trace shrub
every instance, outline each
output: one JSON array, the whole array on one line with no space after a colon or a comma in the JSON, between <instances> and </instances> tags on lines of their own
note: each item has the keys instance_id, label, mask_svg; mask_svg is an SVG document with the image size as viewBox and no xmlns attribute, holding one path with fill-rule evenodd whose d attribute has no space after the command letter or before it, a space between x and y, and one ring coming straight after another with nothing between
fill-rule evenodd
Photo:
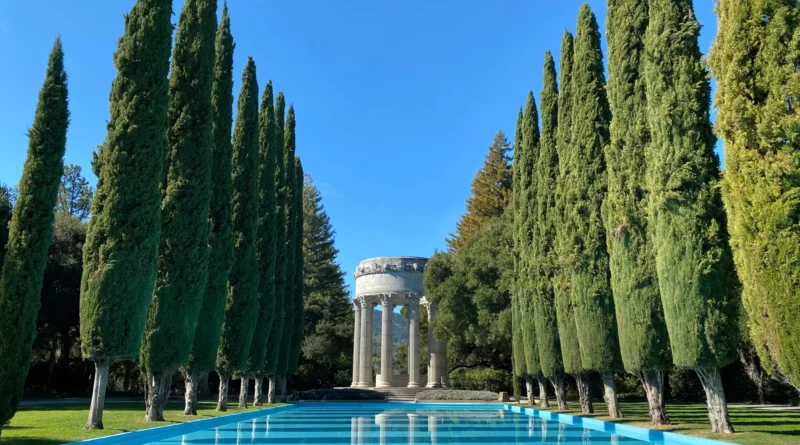
<instances>
[{"instance_id":1,"label":"shrub","mask_svg":"<svg viewBox=\"0 0 800 445\"><path fill-rule=\"evenodd\" d=\"M452 390L430 390L428 391L423 391L417 394L416 399L419 401L451 401L455 400L464 401L498 401L498 394L493 392L487 391Z\"/></svg>"}]
</instances>

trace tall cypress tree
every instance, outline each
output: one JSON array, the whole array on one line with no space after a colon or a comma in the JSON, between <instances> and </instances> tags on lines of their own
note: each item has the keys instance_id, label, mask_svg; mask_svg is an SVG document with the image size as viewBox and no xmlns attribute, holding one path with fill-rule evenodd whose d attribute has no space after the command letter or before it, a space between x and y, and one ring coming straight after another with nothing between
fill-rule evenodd
<instances>
[{"instance_id":1,"label":"tall cypress tree","mask_svg":"<svg viewBox=\"0 0 800 445\"><path fill-rule=\"evenodd\" d=\"M2 269L9 232L8 231L12 213L12 205L9 187L0 184L0 272Z\"/></svg>"},{"instance_id":2,"label":"tall cypress tree","mask_svg":"<svg viewBox=\"0 0 800 445\"><path fill-rule=\"evenodd\" d=\"M233 138L233 160L232 169L233 197L232 223L234 239L234 263L228 277L228 292L216 365L220 380L218 411L227 411L228 383L232 372L245 370L249 356L251 343L259 312L259 300L258 296L259 276L256 249L258 222L258 210L259 117L258 89L255 62L249 57L242 76L242 85L238 100L238 107Z\"/></svg>"},{"instance_id":3,"label":"tall cypress tree","mask_svg":"<svg viewBox=\"0 0 800 445\"><path fill-rule=\"evenodd\" d=\"M572 143L572 91L574 52L574 40L572 34L565 30L561 45L560 77L561 89L558 102L558 112L557 151L559 162L559 170L556 186L556 217L557 221L556 244L557 268L553 280L558 329L564 367L565 372L572 375L576 382L579 395L579 400L583 414L592 413L593 409L588 389L588 380L582 364L573 304L571 297L571 268L575 260L573 234L575 230L573 220L566 218L566 212L571 211L573 203L569 201L570 189L573 184L572 175L579 166L576 150Z\"/></svg>"},{"instance_id":4,"label":"tall cypress tree","mask_svg":"<svg viewBox=\"0 0 800 445\"><path fill-rule=\"evenodd\" d=\"M645 150L649 137L646 112L647 104L643 71L644 37L648 21L647 0L610 0L608 5L607 28L609 47L609 80L608 91L613 117L610 127L610 143L606 146L605 155L608 172L608 193L604 206L604 214L611 280L618 325L621 357L626 371L635 375L641 380L647 396L652 424L661 425L668 423L664 408L663 380L665 371L671 368L671 354L658 285L653 244L648 232Z\"/></svg>"},{"instance_id":5,"label":"tall cypress tree","mask_svg":"<svg viewBox=\"0 0 800 445\"><path fill-rule=\"evenodd\" d=\"M304 287L304 263L303 240L304 215L303 210L303 195L304 175L301 161L299 157L295 157L294 167L295 171L294 199L295 213L294 224L297 229L294 242L295 258L295 276L294 297L295 301L294 322L294 332L291 349L288 374L293 375L297 374L299 365L300 351L304 335L304 318L305 310Z\"/></svg>"},{"instance_id":6,"label":"tall cypress tree","mask_svg":"<svg viewBox=\"0 0 800 445\"><path fill-rule=\"evenodd\" d=\"M259 121L259 188L258 192L259 212L258 237L256 243L259 272L259 315L251 346L246 371L254 376L255 382L254 405L258 406L262 405L262 373L264 369L267 344L274 320L275 306L276 232L276 212L275 173L278 154L282 152L281 147L275 145L275 124L274 101L272 82L269 81L263 93ZM240 395L240 405L246 405L246 385ZM243 375L242 382L246 382L249 378Z\"/></svg>"},{"instance_id":7,"label":"tall cypress tree","mask_svg":"<svg viewBox=\"0 0 800 445\"><path fill-rule=\"evenodd\" d=\"M214 369L224 314L228 275L233 263L232 202L232 185L231 181L232 153L231 132L233 120L233 60L234 44L230 28L230 17L225 3L216 37L216 52L211 104L212 110L212 196L209 214L210 230L208 244L208 277L197 327L194 338L190 357L183 373L186 384L186 404L184 415L196 415L197 383L203 375Z\"/></svg>"},{"instance_id":8,"label":"tall cypress tree","mask_svg":"<svg viewBox=\"0 0 800 445\"><path fill-rule=\"evenodd\" d=\"M558 123L558 90L555 63L550 52L545 53L543 87L540 98L542 127L541 132L539 157L536 169L537 192L534 229L537 241L533 247L535 285L531 294L537 338L537 351L543 376L550 380L554 388L559 409L567 409L564 383L564 370L556 316L553 280L556 270L555 241L557 226L557 219L555 194L558 171L557 137Z\"/></svg>"},{"instance_id":9,"label":"tall cypress tree","mask_svg":"<svg viewBox=\"0 0 800 445\"><path fill-rule=\"evenodd\" d=\"M690 0L649 0L649 23L645 39L645 74L648 121L652 138L646 149L650 229L653 235L660 292L675 365L696 370L706 392L712 432L732 433L719 368L734 360L738 338L738 301L736 277L729 246L725 215L719 189L720 174L718 158L714 152L715 139L709 117L710 87L697 40L700 29Z\"/></svg>"},{"instance_id":10,"label":"tall cypress tree","mask_svg":"<svg viewBox=\"0 0 800 445\"><path fill-rule=\"evenodd\" d=\"M172 43L172 0L138 0L126 17L124 34L119 40L114 62L118 72L113 82L110 97L110 118L107 124L107 136L93 163L98 179L84 246L80 307L80 333L83 358L95 361L96 369L92 401L86 428L102 428L102 414L110 364L114 361L135 358L139 352L142 334L156 279L158 245L161 232L161 206L160 183L166 144L169 60Z\"/></svg>"},{"instance_id":11,"label":"tall cypress tree","mask_svg":"<svg viewBox=\"0 0 800 445\"><path fill-rule=\"evenodd\" d=\"M276 210L276 250L274 317L267 346L264 371L269 377L269 385L268 402L272 404L275 400L275 387L278 382L278 363L283 337L283 332L285 324L284 313L285 296L286 256L285 244L286 236L286 227L284 223L286 216L286 199L284 153L285 148L284 144L285 100L283 93L279 92L275 101L275 146L279 149L275 172Z\"/></svg>"},{"instance_id":12,"label":"tall cypress tree","mask_svg":"<svg viewBox=\"0 0 800 445\"><path fill-rule=\"evenodd\" d=\"M168 147L162 185L162 233L159 251L159 271L142 342L140 365L148 376L148 407L145 421L163 421L163 409L169 393L172 377L178 367L186 364L190 354L207 281L209 224L208 215L211 197L212 129L211 95L214 72L215 34L217 30L216 0L187 0L181 12L172 59L172 68L170 77L167 139Z\"/></svg>"},{"instance_id":13,"label":"tall cypress tree","mask_svg":"<svg viewBox=\"0 0 800 445\"><path fill-rule=\"evenodd\" d=\"M522 141L522 126L524 117L522 108L520 107L517 120L514 147L512 187L513 234L514 256L514 276L519 278L521 265L520 252L521 246L519 236L521 229L521 206L523 202L522 193L522 168L524 152ZM512 295L512 361L513 367L512 372L515 385L515 399L520 400L518 388L519 379L524 377L525 373L524 345L522 337L522 330L520 316L520 292L521 280L515 279Z\"/></svg>"},{"instance_id":14,"label":"tall cypress tree","mask_svg":"<svg viewBox=\"0 0 800 445\"><path fill-rule=\"evenodd\" d=\"M15 414L23 392L25 379L30 363L32 346L36 333L36 321L40 305L40 295L48 251L52 239L55 205L62 172L67 130L69 121L67 79L63 61L64 57L61 40L57 38L50 54L44 82L40 91L33 124L28 132L29 146L19 186L19 196L12 216L0 280L0 376L0 430Z\"/></svg>"},{"instance_id":15,"label":"tall cypress tree","mask_svg":"<svg viewBox=\"0 0 800 445\"><path fill-rule=\"evenodd\" d=\"M724 141L725 155L724 195L735 263L743 286L743 303L752 339L762 363L773 376L784 377L796 387L800 387L800 350L796 346L800 335L800 287L800 267L796 261L800 254L800 231L796 223L800 199L797 155L800 144L796 136L800 118L795 104L800 96L800 75L795 67L800 54L800 8L796 1L784 0L755 1L751 0L723 0L717 3L719 31L709 58L717 82L716 103L718 109L716 129Z\"/></svg>"}]
</instances>

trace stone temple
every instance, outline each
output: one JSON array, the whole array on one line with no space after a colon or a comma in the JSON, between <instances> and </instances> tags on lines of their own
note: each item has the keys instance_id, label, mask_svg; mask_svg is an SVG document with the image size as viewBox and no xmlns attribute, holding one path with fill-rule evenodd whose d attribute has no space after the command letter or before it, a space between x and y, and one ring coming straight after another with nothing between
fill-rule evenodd
<instances>
[{"instance_id":1,"label":"stone temple","mask_svg":"<svg viewBox=\"0 0 800 445\"><path fill-rule=\"evenodd\" d=\"M421 304L427 311L429 321L435 319L437 310L436 304L426 300L423 284L423 272L428 258L401 256L366 259L360 263L354 274L356 280L354 346L352 387L367 388L371 387L384 388L397 387L420 388L442 388L448 386L446 343L435 339L430 329L427 340L428 352L427 376L420 376L419 355L420 340L419 309ZM407 304L409 336L408 351L408 375L394 374L392 366L393 313L396 307ZM380 351L381 362L380 373L373 378L372 356L373 312L377 304L381 304L382 320Z\"/></svg>"}]
</instances>

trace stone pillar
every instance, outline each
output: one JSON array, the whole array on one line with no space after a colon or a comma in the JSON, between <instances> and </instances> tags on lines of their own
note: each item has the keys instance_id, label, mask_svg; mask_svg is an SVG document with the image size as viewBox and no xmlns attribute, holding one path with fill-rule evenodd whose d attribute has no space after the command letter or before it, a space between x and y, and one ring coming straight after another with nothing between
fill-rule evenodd
<instances>
[{"instance_id":1,"label":"stone pillar","mask_svg":"<svg viewBox=\"0 0 800 445\"><path fill-rule=\"evenodd\" d=\"M361 306L359 298L356 298L353 303L355 312L354 313L355 322L354 323L353 356L353 371L351 387L357 387L359 382L360 366L360 344L361 322Z\"/></svg>"},{"instance_id":2,"label":"stone pillar","mask_svg":"<svg viewBox=\"0 0 800 445\"><path fill-rule=\"evenodd\" d=\"M393 306L390 294L381 295L382 315L381 344L381 381L377 382L376 386L381 387L391 387L393 378L392 364L393 360Z\"/></svg>"},{"instance_id":3,"label":"stone pillar","mask_svg":"<svg viewBox=\"0 0 800 445\"><path fill-rule=\"evenodd\" d=\"M439 363L440 361L440 355L438 349L438 343L434 335L432 326L436 316L437 308L435 304L431 303L427 303L426 308L428 311L428 357L428 382L426 386L429 388L441 388L441 379L439 375L441 367Z\"/></svg>"},{"instance_id":4,"label":"stone pillar","mask_svg":"<svg viewBox=\"0 0 800 445\"><path fill-rule=\"evenodd\" d=\"M366 297L362 297L361 302L361 317L360 356L359 360L361 369L359 375L359 379L358 386L363 388L372 387L372 322L374 307L372 302Z\"/></svg>"},{"instance_id":5,"label":"stone pillar","mask_svg":"<svg viewBox=\"0 0 800 445\"><path fill-rule=\"evenodd\" d=\"M420 387L419 364L419 343L420 339L419 322L419 296L413 295L409 295L408 300L409 337L408 346L408 369L409 381L407 386L410 388L416 388Z\"/></svg>"}]
</instances>

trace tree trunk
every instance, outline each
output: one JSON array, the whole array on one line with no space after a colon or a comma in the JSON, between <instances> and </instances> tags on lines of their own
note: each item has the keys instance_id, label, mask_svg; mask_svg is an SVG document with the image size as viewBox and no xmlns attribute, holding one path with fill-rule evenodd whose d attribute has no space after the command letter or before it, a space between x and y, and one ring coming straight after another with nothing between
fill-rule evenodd
<instances>
[{"instance_id":1,"label":"tree trunk","mask_svg":"<svg viewBox=\"0 0 800 445\"><path fill-rule=\"evenodd\" d=\"M588 376L584 373L571 374L575 380L578 391L581 410L583 414L591 414L594 412L588 383Z\"/></svg>"},{"instance_id":2,"label":"tree trunk","mask_svg":"<svg viewBox=\"0 0 800 445\"><path fill-rule=\"evenodd\" d=\"M197 416L197 395L198 383L202 373L196 371L182 370L185 383L185 404L184 415L191 416Z\"/></svg>"},{"instance_id":3,"label":"tree trunk","mask_svg":"<svg viewBox=\"0 0 800 445\"><path fill-rule=\"evenodd\" d=\"M287 391L287 376L285 375L281 375L280 379L281 389L281 399L283 403L286 403L288 394Z\"/></svg>"},{"instance_id":4,"label":"tree trunk","mask_svg":"<svg viewBox=\"0 0 800 445\"><path fill-rule=\"evenodd\" d=\"M125 362L123 365L124 372L123 379L123 392L128 393L132 389L130 388L131 382L131 371L132 366L130 362Z\"/></svg>"},{"instance_id":5,"label":"tree trunk","mask_svg":"<svg viewBox=\"0 0 800 445\"><path fill-rule=\"evenodd\" d=\"M110 366L110 361L106 360L99 360L95 362L96 369L93 387L89 415L84 429L104 429L102 417L104 408L105 396Z\"/></svg>"},{"instance_id":6,"label":"tree trunk","mask_svg":"<svg viewBox=\"0 0 800 445\"><path fill-rule=\"evenodd\" d=\"M755 385L757 390L758 401L761 405L766 404L764 392L764 372L761 368L758 362L758 359L754 352L744 344L740 343L737 349L738 356L746 374Z\"/></svg>"},{"instance_id":7,"label":"tree trunk","mask_svg":"<svg viewBox=\"0 0 800 445\"><path fill-rule=\"evenodd\" d=\"M222 412L227 412L228 389L229 385L230 373L226 372L222 372L218 370L218 374L220 379L219 387L218 404L216 410Z\"/></svg>"},{"instance_id":8,"label":"tree trunk","mask_svg":"<svg viewBox=\"0 0 800 445\"><path fill-rule=\"evenodd\" d=\"M48 362L48 367L46 384L45 393L50 394L54 393L53 381L53 377L55 368L57 361L57 334L53 333L51 340L50 347Z\"/></svg>"},{"instance_id":9,"label":"tree trunk","mask_svg":"<svg viewBox=\"0 0 800 445\"><path fill-rule=\"evenodd\" d=\"M708 409L712 432L716 433L731 434L734 430L730 422L721 375L718 368L713 368L707 369L697 368L695 370L704 388L706 395Z\"/></svg>"},{"instance_id":10,"label":"tree trunk","mask_svg":"<svg viewBox=\"0 0 800 445\"><path fill-rule=\"evenodd\" d=\"M253 406L263 406L263 375L260 373L253 373L254 383L254 401Z\"/></svg>"},{"instance_id":11,"label":"tree trunk","mask_svg":"<svg viewBox=\"0 0 800 445\"><path fill-rule=\"evenodd\" d=\"M604 399L608 410L609 416L613 419L618 419L623 417L623 416L620 410L615 384L613 372L603 372L601 373L604 389Z\"/></svg>"},{"instance_id":12,"label":"tree trunk","mask_svg":"<svg viewBox=\"0 0 800 445\"><path fill-rule=\"evenodd\" d=\"M641 381L647 398L649 409L649 414L653 425L666 425L670 423L665 411L664 380L665 371L657 370L652 370L648 371L641 371L636 374Z\"/></svg>"},{"instance_id":13,"label":"tree trunk","mask_svg":"<svg viewBox=\"0 0 800 445\"><path fill-rule=\"evenodd\" d=\"M541 375L536 377L538 384L539 390L540 408L549 408L549 403L547 391L546 381Z\"/></svg>"},{"instance_id":14,"label":"tree trunk","mask_svg":"<svg viewBox=\"0 0 800 445\"><path fill-rule=\"evenodd\" d=\"M163 412L168 401L169 394L171 389L172 376L173 372L169 371L164 371L155 373L148 373L148 384L150 387L148 391L149 401L147 404L147 410L145 418L145 422L164 421Z\"/></svg>"},{"instance_id":15,"label":"tree trunk","mask_svg":"<svg viewBox=\"0 0 800 445\"><path fill-rule=\"evenodd\" d=\"M526 388L528 403L529 406L534 406L535 402L533 390L532 380L530 376L525 376L525 380Z\"/></svg>"},{"instance_id":16,"label":"tree trunk","mask_svg":"<svg viewBox=\"0 0 800 445\"><path fill-rule=\"evenodd\" d=\"M60 337L60 352L59 361L63 367L68 366L70 358L71 340L69 329L61 330Z\"/></svg>"},{"instance_id":17,"label":"tree trunk","mask_svg":"<svg viewBox=\"0 0 800 445\"><path fill-rule=\"evenodd\" d=\"M197 391L198 397L205 397L210 395L209 380L209 372L203 372L197 386L198 387Z\"/></svg>"},{"instance_id":18,"label":"tree trunk","mask_svg":"<svg viewBox=\"0 0 800 445\"><path fill-rule=\"evenodd\" d=\"M551 383L554 389L554 391L559 410L568 410L568 406L566 398L565 389L565 379L563 375L558 375L550 378Z\"/></svg>"},{"instance_id":19,"label":"tree trunk","mask_svg":"<svg viewBox=\"0 0 800 445\"><path fill-rule=\"evenodd\" d=\"M274 404L276 401L276 393L275 395L276 387L276 376L271 374L268 378L268 383L267 404Z\"/></svg>"},{"instance_id":20,"label":"tree trunk","mask_svg":"<svg viewBox=\"0 0 800 445\"><path fill-rule=\"evenodd\" d=\"M247 403L249 388L249 380L250 374L245 372L241 374L241 382L238 409L247 409Z\"/></svg>"}]
</instances>

